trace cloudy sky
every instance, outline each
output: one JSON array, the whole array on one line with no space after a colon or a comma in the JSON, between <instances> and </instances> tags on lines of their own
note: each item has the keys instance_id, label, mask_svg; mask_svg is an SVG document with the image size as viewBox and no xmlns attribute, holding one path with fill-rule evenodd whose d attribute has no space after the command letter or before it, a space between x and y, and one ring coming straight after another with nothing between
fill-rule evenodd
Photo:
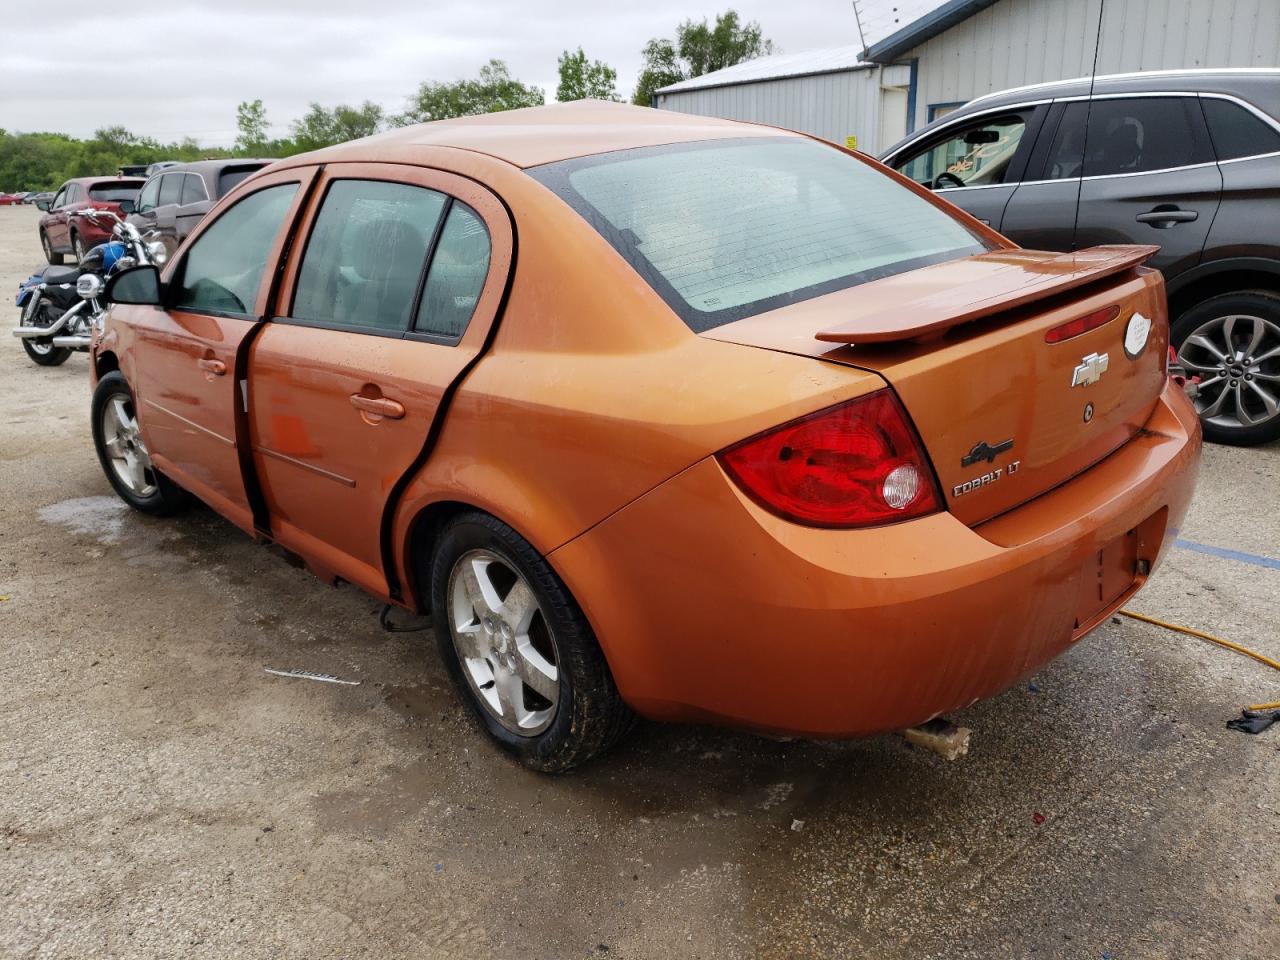
<instances>
[{"instance_id":1,"label":"cloudy sky","mask_svg":"<svg viewBox=\"0 0 1280 960\"><path fill-rule=\"evenodd\" d=\"M619 92L629 98L641 64L640 49L650 37L670 36L683 18L709 18L732 5L746 19L760 21L766 35L788 53L860 42L851 0L683 0L649 0L614 11L598 0L545 0L541 3L496 0L448 3L425 0L166 0L156 3L97 4L77 11L66 45L54 42L55 31L25 29L22 42L0 48L0 128L23 131L54 130L87 137L97 127L120 124L137 133L170 142L189 135L208 145L229 144L235 137L235 104L261 97L275 134L283 135L312 100L327 105L372 100L397 113L421 80L449 80L472 76L492 56L506 61L517 79L544 87L553 99L559 52L582 45L591 59L602 59L617 69ZM893 20L935 0L857 0L878 33L888 32Z\"/></svg>"}]
</instances>

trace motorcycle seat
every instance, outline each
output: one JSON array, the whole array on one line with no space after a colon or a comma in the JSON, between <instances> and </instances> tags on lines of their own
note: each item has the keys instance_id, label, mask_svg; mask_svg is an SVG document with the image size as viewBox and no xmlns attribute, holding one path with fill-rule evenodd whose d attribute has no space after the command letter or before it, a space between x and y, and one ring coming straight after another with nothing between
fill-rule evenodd
<instances>
[{"instance_id":1,"label":"motorcycle seat","mask_svg":"<svg viewBox=\"0 0 1280 960\"><path fill-rule=\"evenodd\" d=\"M46 284L54 285L68 283L74 284L80 275L79 267L57 266L50 266L44 271L43 279Z\"/></svg>"}]
</instances>

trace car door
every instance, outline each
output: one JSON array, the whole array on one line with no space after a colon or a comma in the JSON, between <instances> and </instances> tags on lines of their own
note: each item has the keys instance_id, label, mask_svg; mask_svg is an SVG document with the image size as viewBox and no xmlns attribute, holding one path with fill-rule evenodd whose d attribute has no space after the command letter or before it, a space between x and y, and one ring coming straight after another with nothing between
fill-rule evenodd
<instances>
[{"instance_id":1,"label":"car door","mask_svg":"<svg viewBox=\"0 0 1280 960\"><path fill-rule=\"evenodd\" d=\"M175 213L171 252L193 231L195 227L212 208L213 203L209 196L204 176L193 173L186 173L180 203Z\"/></svg>"},{"instance_id":2,"label":"car door","mask_svg":"<svg viewBox=\"0 0 1280 960\"><path fill-rule=\"evenodd\" d=\"M993 228L1000 229L1005 207L1016 190L1027 157L1043 119L1045 105L1032 105L984 114L980 117L956 121L893 159L895 169L925 186Z\"/></svg>"},{"instance_id":3,"label":"car door","mask_svg":"<svg viewBox=\"0 0 1280 960\"><path fill-rule=\"evenodd\" d=\"M269 511L272 534L281 544L305 557L317 573L339 576L377 594L387 594L382 531L391 491L422 454L446 390L478 354L498 310L512 255L512 237L506 211L489 192L472 181L443 172L389 164L330 164L326 168L310 213L307 243L295 243L274 316L249 350L248 391L255 471Z\"/></svg>"},{"instance_id":4,"label":"car door","mask_svg":"<svg viewBox=\"0 0 1280 960\"><path fill-rule=\"evenodd\" d=\"M158 201L161 177L154 176L147 180L139 194L134 213L127 219L143 233L156 229L156 209Z\"/></svg>"},{"instance_id":5,"label":"car door","mask_svg":"<svg viewBox=\"0 0 1280 960\"><path fill-rule=\"evenodd\" d=\"M133 388L138 402L140 426L158 469L248 531L255 526L241 464L247 430L237 362L242 345L266 312L271 283L288 233L316 171L311 167L285 170L263 181L201 229L184 252L165 272L161 307L116 305L135 337L132 349Z\"/></svg>"},{"instance_id":6,"label":"car door","mask_svg":"<svg viewBox=\"0 0 1280 960\"><path fill-rule=\"evenodd\" d=\"M75 192L76 184L68 183L61 188L50 207L49 215L45 222L45 231L51 246L56 251L70 251L69 226L69 209L75 202Z\"/></svg>"},{"instance_id":7,"label":"car door","mask_svg":"<svg viewBox=\"0 0 1280 960\"><path fill-rule=\"evenodd\" d=\"M1084 101L1054 103L1047 113L1036 143L1029 155L1022 181L1005 209L1000 232L1024 248L1067 252L1073 249L1076 217L1081 182L1086 119L1089 105Z\"/></svg>"},{"instance_id":8,"label":"car door","mask_svg":"<svg viewBox=\"0 0 1280 960\"><path fill-rule=\"evenodd\" d=\"M1173 277L1198 263L1221 198L1222 177L1215 160L1197 96L1100 97L1092 103L1074 246L1079 249L1102 244L1127 243L1158 244L1161 250L1147 264Z\"/></svg>"},{"instance_id":9,"label":"car door","mask_svg":"<svg viewBox=\"0 0 1280 960\"><path fill-rule=\"evenodd\" d=\"M185 175L181 173L164 173L161 177L161 181L155 213L155 228L168 250L173 251L178 246L176 220L180 205Z\"/></svg>"}]
</instances>

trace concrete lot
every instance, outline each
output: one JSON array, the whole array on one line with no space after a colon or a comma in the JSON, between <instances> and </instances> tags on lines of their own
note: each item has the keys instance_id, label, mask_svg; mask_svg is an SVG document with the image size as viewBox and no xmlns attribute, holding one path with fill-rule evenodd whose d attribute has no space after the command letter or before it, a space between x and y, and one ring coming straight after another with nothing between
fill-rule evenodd
<instances>
[{"instance_id":1,"label":"concrete lot","mask_svg":"<svg viewBox=\"0 0 1280 960\"><path fill-rule=\"evenodd\" d=\"M557 780L526 773L485 743L449 687L426 634L383 634L374 601L349 588L334 591L261 548L205 509L161 522L127 512L103 479L89 440L87 358L80 354L58 369L37 369L7 333L17 311L0 307L0 739L0 958L616 957L1261 958L1280 956L1280 727L1253 738L1223 728L1243 703L1280 698L1280 674L1203 642L1129 621L1109 623L1033 679L954 718L975 730L970 756L950 764L890 737L835 745L772 742L728 731L643 725L608 759ZM1132 609L1209 631L1280 656L1280 570L1177 548ZM1208 448L1198 498L1182 534L1188 540L1274 558L1280 554L1280 445L1260 450ZM0 294L40 262L34 208L0 208ZM263 667L308 669L361 680L355 687L271 677Z\"/></svg>"}]
</instances>

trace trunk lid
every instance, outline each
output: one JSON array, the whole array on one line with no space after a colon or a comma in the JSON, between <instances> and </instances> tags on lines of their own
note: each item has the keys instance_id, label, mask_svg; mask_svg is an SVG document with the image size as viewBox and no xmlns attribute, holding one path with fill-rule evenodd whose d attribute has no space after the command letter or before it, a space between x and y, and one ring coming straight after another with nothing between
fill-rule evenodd
<instances>
[{"instance_id":1,"label":"trunk lid","mask_svg":"<svg viewBox=\"0 0 1280 960\"><path fill-rule=\"evenodd\" d=\"M1069 254L1005 250L945 263L875 281L715 328L702 336L846 364L879 373L899 395L932 459L949 511L973 526L1042 494L1104 458L1135 435L1150 417L1164 383L1168 343L1167 311L1161 275L1138 265L1155 251L1155 247L1105 247ZM1112 318L1091 329L1051 343L1045 339L1050 331L1100 311Z\"/></svg>"}]
</instances>

